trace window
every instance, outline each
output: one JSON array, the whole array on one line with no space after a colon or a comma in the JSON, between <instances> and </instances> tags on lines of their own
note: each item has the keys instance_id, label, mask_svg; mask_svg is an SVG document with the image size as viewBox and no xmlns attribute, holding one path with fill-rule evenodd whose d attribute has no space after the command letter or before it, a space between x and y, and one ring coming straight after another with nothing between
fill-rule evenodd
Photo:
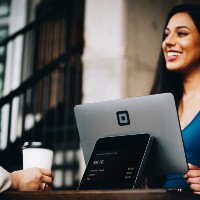
<instances>
[{"instance_id":1,"label":"window","mask_svg":"<svg viewBox=\"0 0 200 200\"><path fill-rule=\"evenodd\" d=\"M6 47L4 46L0 46L0 96L1 98L2 94L4 83L5 67L6 55ZM8 26L0 26L0 41L8 36Z\"/></svg>"},{"instance_id":2,"label":"window","mask_svg":"<svg viewBox=\"0 0 200 200\"><path fill-rule=\"evenodd\" d=\"M0 18L9 16L10 12L10 0L0 0Z\"/></svg>"}]
</instances>

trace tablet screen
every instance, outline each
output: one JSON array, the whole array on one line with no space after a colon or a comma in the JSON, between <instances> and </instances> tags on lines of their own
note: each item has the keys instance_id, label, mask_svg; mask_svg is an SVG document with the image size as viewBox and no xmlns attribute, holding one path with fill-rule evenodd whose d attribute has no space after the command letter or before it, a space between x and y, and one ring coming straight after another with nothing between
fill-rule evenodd
<instances>
[{"instance_id":1,"label":"tablet screen","mask_svg":"<svg viewBox=\"0 0 200 200\"><path fill-rule=\"evenodd\" d=\"M145 159L148 153L148 149L150 148L150 140L151 138L149 134L140 134L136 135L131 135L100 138L96 143L84 174L80 185L78 190L83 189L125 189L134 188L139 180L139 175L141 173Z\"/></svg>"}]
</instances>

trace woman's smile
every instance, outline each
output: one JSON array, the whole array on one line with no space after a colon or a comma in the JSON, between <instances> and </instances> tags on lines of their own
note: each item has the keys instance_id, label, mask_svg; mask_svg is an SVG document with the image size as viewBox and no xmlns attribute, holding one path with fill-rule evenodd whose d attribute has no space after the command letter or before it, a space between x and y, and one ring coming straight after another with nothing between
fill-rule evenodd
<instances>
[{"instance_id":1,"label":"woman's smile","mask_svg":"<svg viewBox=\"0 0 200 200\"><path fill-rule=\"evenodd\" d=\"M172 62L177 60L181 54L180 52L171 50L167 52L167 60L168 62Z\"/></svg>"}]
</instances>

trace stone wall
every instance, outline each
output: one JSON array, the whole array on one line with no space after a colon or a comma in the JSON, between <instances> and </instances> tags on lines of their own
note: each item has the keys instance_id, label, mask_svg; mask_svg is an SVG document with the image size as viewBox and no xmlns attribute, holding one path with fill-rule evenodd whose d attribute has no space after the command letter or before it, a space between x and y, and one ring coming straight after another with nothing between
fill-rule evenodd
<instances>
[{"instance_id":1,"label":"stone wall","mask_svg":"<svg viewBox=\"0 0 200 200\"><path fill-rule=\"evenodd\" d=\"M163 1L157 0L100 0L86 0L85 21L85 48L83 57L84 67L83 92L83 103L90 102L129 97L144 95L148 94L151 86L160 49L161 45L161 39L162 31L164 27L165 19L169 10L176 4L189 2L200 3L199 0L167 0Z\"/></svg>"}]
</instances>

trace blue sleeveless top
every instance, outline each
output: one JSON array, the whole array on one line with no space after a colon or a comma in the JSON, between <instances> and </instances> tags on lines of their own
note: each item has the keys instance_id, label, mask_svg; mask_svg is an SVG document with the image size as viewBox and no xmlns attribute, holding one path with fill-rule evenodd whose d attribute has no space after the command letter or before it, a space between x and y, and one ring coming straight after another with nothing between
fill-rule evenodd
<instances>
[{"instance_id":1,"label":"blue sleeveless top","mask_svg":"<svg viewBox=\"0 0 200 200\"><path fill-rule=\"evenodd\" d=\"M198 113L190 123L182 130L182 134L185 150L185 151L187 162L197 166L200 167L200 110ZM186 179L183 178L183 174L169 174L171 175L167 175L166 178L164 185L165 188L182 188L187 189L189 188L189 184L187 183Z\"/></svg>"}]
</instances>

